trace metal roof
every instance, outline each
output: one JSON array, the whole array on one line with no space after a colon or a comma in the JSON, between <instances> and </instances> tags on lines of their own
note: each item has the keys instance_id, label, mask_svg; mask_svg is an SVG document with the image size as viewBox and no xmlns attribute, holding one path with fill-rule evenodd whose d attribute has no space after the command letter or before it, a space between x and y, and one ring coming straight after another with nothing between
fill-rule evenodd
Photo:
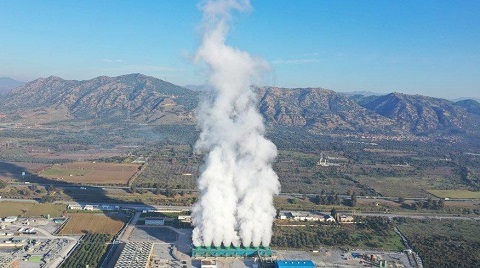
<instances>
[{"instance_id":1,"label":"metal roof","mask_svg":"<svg viewBox=\"0 0 480 268\"><path fill-rule=\"evenodd\" d=\"M279 268L284 267L302 267L300 268L309 267L315 267L315 264L310 260L277 260L276 263L275 267Z\"/></svg>"}]
</instances>

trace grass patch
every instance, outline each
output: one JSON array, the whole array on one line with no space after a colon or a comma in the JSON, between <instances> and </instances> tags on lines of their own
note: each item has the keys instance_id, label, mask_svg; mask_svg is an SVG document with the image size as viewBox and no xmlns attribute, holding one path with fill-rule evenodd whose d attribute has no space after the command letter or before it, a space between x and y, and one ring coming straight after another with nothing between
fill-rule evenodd
<instances>
[{"instance_id":1,"label":"grass patch","mask_svg":"<svg viewBox=\"0 0 480 268\"><path fill-rule=\"evenodd\" d=\"M48 214L52 217L57 217L62 216L65 210L66 210L66 206L62 204L39 204L31 203L9 202L0 202L0 217L13 216L22 216L24 215L28 217L35 217L44 216Z\"/></svg>"},{"instance_id":2,"label":"grass patch","mask_svg":"<svg viewBox=\"0 0 480 268\"><path fill-rule=\"evenodd\" d=\"M28 256L28 261L31 262L36 263L40 263L42 262L42 258L44 257L37 255L33 255L29 257Z\"/></svg>"},{"instance_id":3,"label":"grass patch","mask_svg":"<svg viewBox=\"0 0 480 268\"><path fill-rule=\"evenodd\" d=\"M439 185L444 181L441 179L423 179L411 177L382 177L384 178L374 177L361 176L357 179L363 184L365 184L372 188L377 192L384 196L419 197L428 197L429 193L426 191L424 189L433 185Z\"/></svg>"},{"instance_id":4,"label":"grass patch","mask_svg":"<svg viewBox=\"0 0 480 268\"><path fill-rule=\"evenodd\" d=\"M480 191L459 190L428 190L430 193L440 198L456 198L463 199L461 198L470 199L480 199Z\"/></svg>"}]
</instances>

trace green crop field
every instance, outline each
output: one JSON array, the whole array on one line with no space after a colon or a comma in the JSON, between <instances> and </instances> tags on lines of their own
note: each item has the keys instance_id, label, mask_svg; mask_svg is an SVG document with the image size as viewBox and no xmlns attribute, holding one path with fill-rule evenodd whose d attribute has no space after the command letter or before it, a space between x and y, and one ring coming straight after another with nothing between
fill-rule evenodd
<instances>
[{"instance_id":1,"label":"green crop field","mask_svg":"<svg viewBox=\"0 0 480 268\"><path fill-rule=\"evenodd\" d=\"M69 169L62 169L54 168L52 167L41 172L40 175L43 176L48 177L63 176L67 176L71 175L76 176L84 176L90 173L90 171L89 170L77 169L73 168Z\"/></svg>"},{"instance_id":2,"label":"green crop field","mask_svg":"<svg viewBox=\"0 0 480 268\"><path fill-rule=\"evenodd\" d=\"M417 197L428 197L429 193L425 189L436 187L442 187L449 186L447 180L447 179L439 177L434 178L430 178L400 177L382 177L384 178L374 177L361 176L357 179L363 184L365 184L372 188L377 192L385 196Z\"/></svg>"},{"instance_id":3,"label":"green crop field","mask_svg":"<svg viewBox=\"0 0 480 268\"><path fill-rule=\"evenodd\" d=\"M427 191L434 195L441 198L457 198L464 199L462 198L469 199L480 199L480 191L459 190L429 190Z\"/></svg>"},{"instance_id":4,"label":"green crop field","mask_svg":"<svg viewBox=\"0 0 480 268\"><path fill-rule=\"evenodd\" d=\"M31 203L9 202L0 202L0 217L13 216L23 216L21 215L37 217L38 216L44 216L48 214L52 217L57 217L61 216L66 209L66 206L62 204L41 204Z\"/></svg>"},{"instance_id":5,"label":"green crop field","mask_svg":"<svg viewBox=\"0 0 480 268\"><path fill-rule=\"evenodd\" d=\"M29 262L37 263L41 263L42 262L42 258L44 257L37 255L33 255L35 256L30 256L28 259Z\"/></svg>"}]
</instances>

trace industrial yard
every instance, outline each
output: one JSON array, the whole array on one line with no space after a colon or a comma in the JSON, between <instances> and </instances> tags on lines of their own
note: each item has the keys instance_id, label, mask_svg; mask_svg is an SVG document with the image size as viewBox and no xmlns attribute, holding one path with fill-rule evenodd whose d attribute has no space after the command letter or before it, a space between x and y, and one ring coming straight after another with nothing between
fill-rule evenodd
<instances>
[{"instance_id":1,"label":"industrial yard","mask_svg":"<svg viewBox=\"0 0 480 268\"><path fill-rule=\"evenodd\" d=\"M205 268L236 267L406 267L417 267L416 263L412 263L407 252L368 251L362 250L345 250L333 247L318 247L308 250L280 250L261 247L257 248L251 247L193 247L191 237L191 229L183 229L164 225L166 221L157 220L145 225L143 221L137 221L141 224L136 224L134 219L129 233L121 239L117 260L112 260L107 267L153 267L157 268L166 267L180 267L184 268L191 267ZM137 220L144 214L137 212ZM159 211L155 213L170 214ZM291 265L297 262L298 266Z\"/></svg>"},{"instance_id":2,"label":"industrial yard","mask_svg":"<svg viewBox=\"0 0 480 268\"><path fill-rule=\"evenodd\" d=\"M327 216L320 217L318 221L314 213L298 211L280 211L276 224L292 231L274 234L275 241L283 241L282 235L298 241L289 246L257 247L193 247L192 242L192 229L188 227L191 221L188 208L172 207L165 207L161 209L146 210L144 205L131 205L121 206L84 203L86 204L70 204L65 217L48 218L48 209L45 216L28 217L10 215L2 218L0 234L0 267L24 267L28 268L47 267L75 267L91 263L91 267L140 267L144 268L181 267L215 268L220 267L292 267L296 262L301 267L422 267L421 261L416 253L405 248L394 250L369 248L360 243L358 248L350 246L331 246L316 243L309 230L315 228L323 233L323 229L335 230L332 234L340 234L345 230L356 230L352 227L357 225L360 229L350 234L354 244L356 236L371 236L371 231L360 231L370 225L390 229L392 222L382 221L379 217L357 218L363 219L361 224L349 221L347 216L338 216L338 224L320 221ZM413 227L423 225L423 230L432 222L415 220L394 221L407 236L416 231ZM458 231L469 230L469 226L474 223L467 220L451 221ZM120 219L127 224L115 227L115 231L109 231L113 223ZM77 225L78 232L64 232L72 224ZM95 249L96 254L85 254L86 248ZM82 222L77 219L89 219ZM80 230L91 230L85 233ZM88 226L96 226L93 230Z\"/></svg>"},{"instance_id":3,"label":"industrial yard","mask_svg":"<svg viewBox=\"0 0 480 268\"><path fill-rule=\"evenodd\" d=\"M0 232L0 267L24 267L28 268L47 267L57 267L69 253L71 249L75 246L81 236L67 236L69 237L57 236L52 234L60 225L51 220L40 218L19 218L15 216L10 216L3 219Z\"/></svg>"}]
</instances>

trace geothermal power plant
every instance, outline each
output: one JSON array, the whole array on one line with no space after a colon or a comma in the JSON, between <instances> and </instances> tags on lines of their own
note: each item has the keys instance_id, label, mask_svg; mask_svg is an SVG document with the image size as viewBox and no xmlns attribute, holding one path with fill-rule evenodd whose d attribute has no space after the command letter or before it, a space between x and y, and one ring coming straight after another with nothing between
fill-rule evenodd
<instances>
[{"instance_id":1,"label":"geothermal power plant","mask_svg":"<svg viewBox=\"0 0 480 268\"><path fill-rule=\"evenodd\" d=\"M265 60L254 57L243 51L226 45L226 40L232 13L245 11L250 9L249 1L209 1L202 6L203 16L201 44L195 55L195 60L208 66L209 74L208 83L214 90L212 94L204 98L197 112L197 118L201 133L195 147L196 151L205 155L204 164L197 182L200 192L200 196L192 211L192 216L194 228L192 236L194 247L192 254L196 256L250 256L256 253L265 256L272 255L269 246L272 234L272 225L276 211L273 205L273 196L279 193L280 189L278 178L272 168L272 164L277 154L276 146L264 136L265 129L262 116L257 110L257 97L251 86L261 78L261 73L269 70L269 65Z\"/></svg>"}]
</instances>

